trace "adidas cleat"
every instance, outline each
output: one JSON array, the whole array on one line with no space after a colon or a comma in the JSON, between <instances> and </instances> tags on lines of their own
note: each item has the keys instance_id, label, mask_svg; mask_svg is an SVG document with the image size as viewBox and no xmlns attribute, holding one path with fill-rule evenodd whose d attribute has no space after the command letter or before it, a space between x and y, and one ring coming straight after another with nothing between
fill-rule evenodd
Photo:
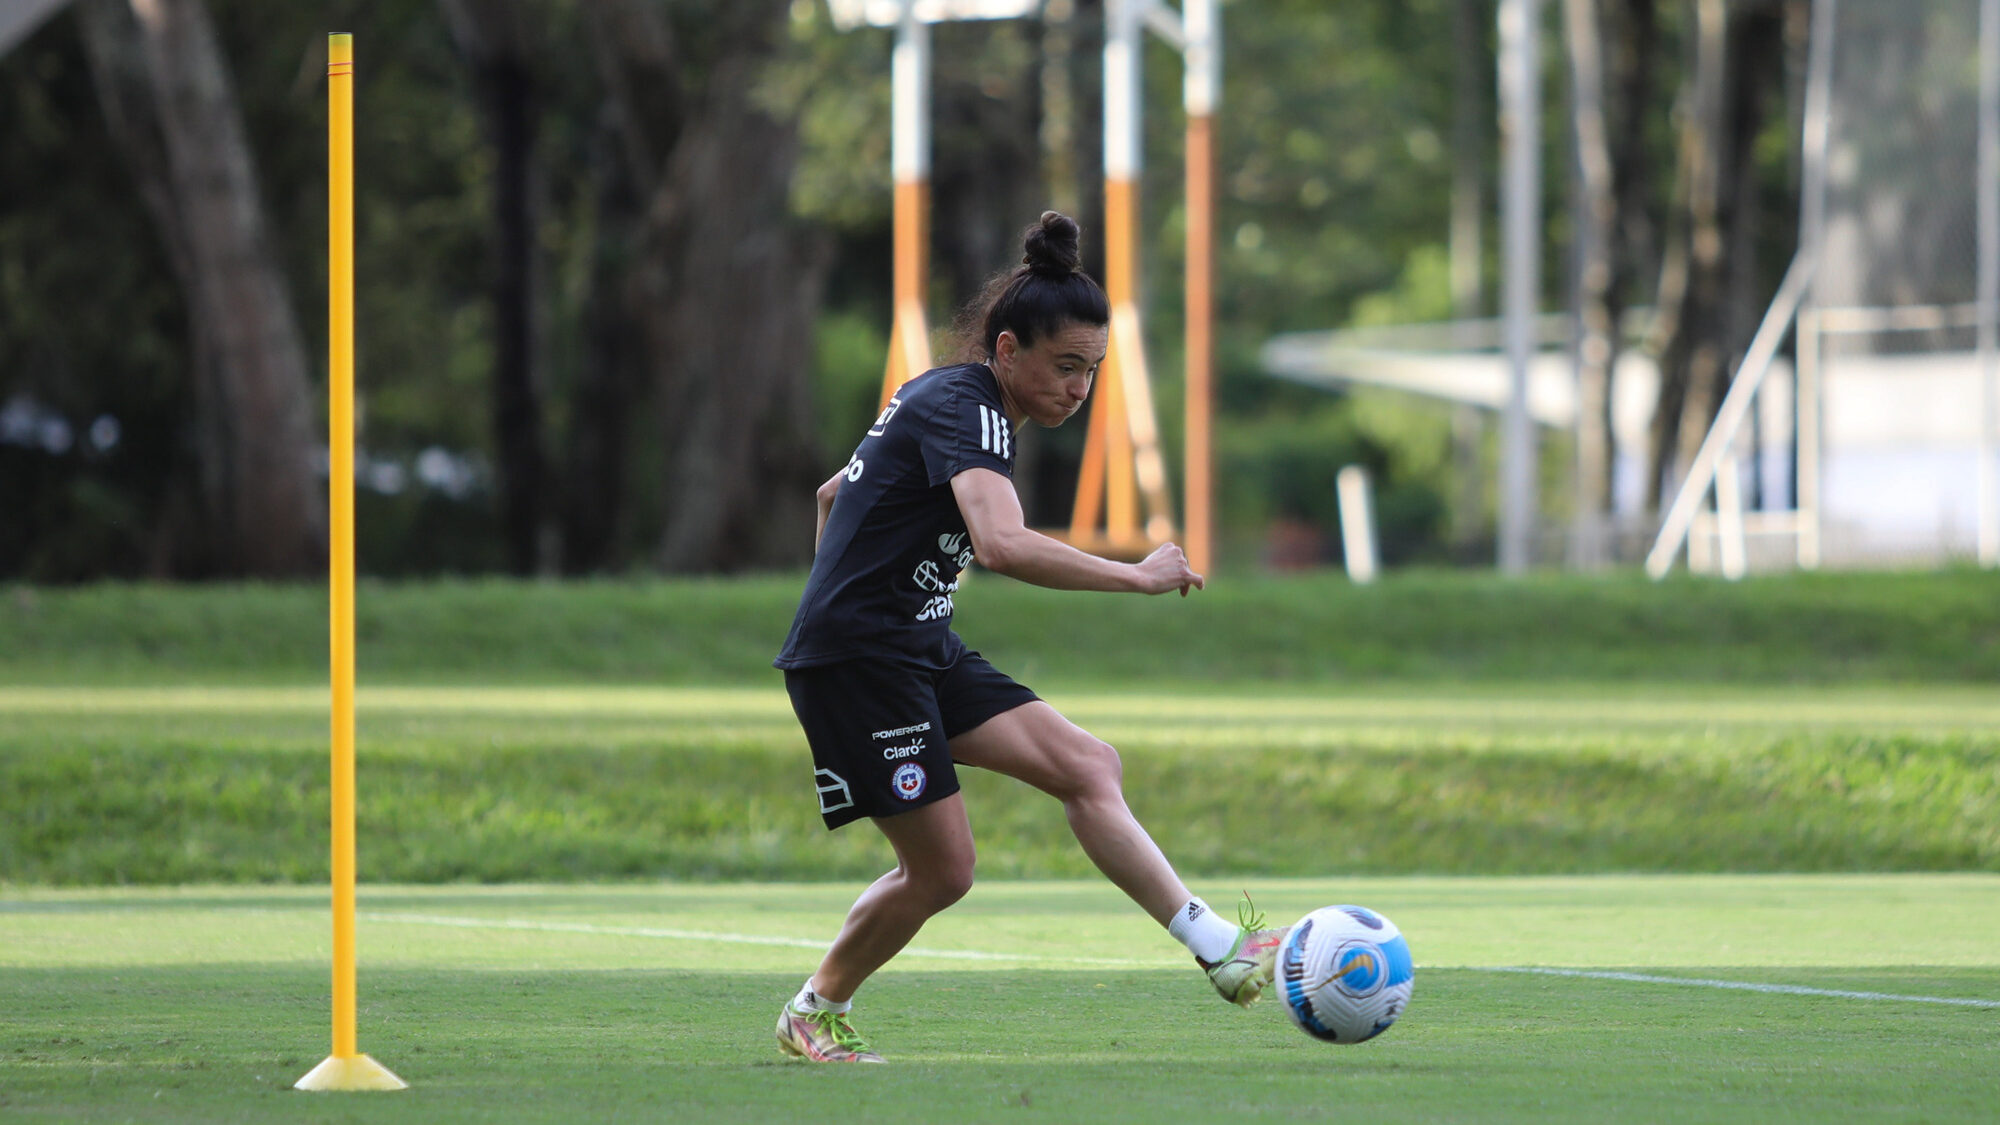
<instances>
[{"instance_id":1,"label":"adidas cleat","mask_svg":"<svg viewBox=\"0 0 2000 1125\"><path fill-rule=\"evenodd\" d=\"M1243 1007L1254 1004L1274 977L1276 955L1286 933L1284 928L1262 929L1263 917L1255 913L1246 896L1244 904L1239 907L1240 930L1236 941L1226 956L1215 962L1197 960L1222 998Z\"/></svg>"},{"instance_id":2,"label":"adidas cleat","mask_svg":"<svg viewBox=\"0 0 2000 1125\"><path fill-rule=\"evenodd\" d=\"M799 1012L787 1001L776 1024L775 1035L779 1046L785 1054L816 1062L884 1063L884 1059L872 1050L852 1026L845 1014L826 1011Z\"/></svg>"}]
</instances>

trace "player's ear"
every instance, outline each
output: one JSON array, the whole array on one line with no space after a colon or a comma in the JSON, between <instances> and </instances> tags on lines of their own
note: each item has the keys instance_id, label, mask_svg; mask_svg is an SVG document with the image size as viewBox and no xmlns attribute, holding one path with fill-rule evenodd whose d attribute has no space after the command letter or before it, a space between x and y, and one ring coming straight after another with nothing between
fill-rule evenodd
<instances>
[{"instance_id":1,"label":"player's ear","mask_svg":"<svg viewBox=\"0 0 2000 1125\"><path fill-rule=\"evenodd\" d=\"M1019 350L1019 342L1012 330L1002 330L998 335L995 341L994 350L996 360L1011 364Z\"/></svg>"}]
</instances>

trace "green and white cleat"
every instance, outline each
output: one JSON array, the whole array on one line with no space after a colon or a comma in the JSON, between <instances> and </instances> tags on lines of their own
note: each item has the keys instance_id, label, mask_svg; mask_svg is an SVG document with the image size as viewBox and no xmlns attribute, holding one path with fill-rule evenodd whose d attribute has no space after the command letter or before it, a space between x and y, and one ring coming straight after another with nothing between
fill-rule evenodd
<instances>
[{"instance_id":1,"label":"green and white cleat","mask_svg":"<svg viewBox=\"0 0 2000 1125\"><path fill-rule=\"evenodd\" d=\"M826 1011L798 1012L788 1000L781 1012L775 1032L778 1045L785 1054L816 1062L884 1063L884 1058L872 1050L852 1026L845 1014Z\"/></svg>"},{"instance_id":2,"label":"green and white cleat","mask_svg":"<svg viewBox=\"0 0 2000 1125\"><path fill-rule=\"evenodd\" d=\"M1223 999L1248 1008L1260 998L1264 989L1274 978L1276 955L1286 934L1285 928L1263 929L1264 916L1255 912L1246 895L1243 903L1239 905L1239 934L1228 954L1216 962L1206 962L1196 958Z\"/></svg>"}]
</instances>

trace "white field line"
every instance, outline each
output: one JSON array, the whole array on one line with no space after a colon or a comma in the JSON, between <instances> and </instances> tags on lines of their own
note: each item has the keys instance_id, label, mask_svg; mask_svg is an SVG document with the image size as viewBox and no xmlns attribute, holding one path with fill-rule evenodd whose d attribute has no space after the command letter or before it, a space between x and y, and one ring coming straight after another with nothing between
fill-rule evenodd
<instances>
[{"instance_id":1,"label":"white field line","mask_svg":"<svg viewBox=\"0 0 2000 1125\"><path fill-rule=\"evenodd\" d=\"M595 924L514 919L485 919L447 916L370 912L357 915L366 921L465 928L552 932L796 948L825 952L829 943L813 939L647 927L604 926ZM1122 967L1158 968L1167 963L1160 960L1019 954L966 950L943 950L912 946L905 948L899 956L986 962L1070 964Z\"/></svg>"},{"instance_id":2,"label":"white field line","mask_svg":"<svg viewBox=\"0 0 2000 1125\"><path fill-rule=\"evenodd\" d=\"M1484 972L1525 974L1697 987L1768 993L1879 1001L1894 1001L1959 1006L2000 1010L2000 1001L1992 1000L1883 993L1879 992L1826 989L1794 985L1664 976L1625 972L1533 967L1494 966L1471 968Z\"/></svg>"},{"instance_id":3,"label":"white field line","mask_svg":"<svg viewBox=\"0 0 2000 1125\"><path fill-rule=\"evenodd\" d=\"M476 929L551 932L782 947L826 951L828 944L814 939L649 927L607 926L585 923L515 919L488 919L404 913L367 912L357 915L366 921ZM1615 971L1513 966L1460 966L1467 971L1538 975L1860 1000L1922 1003L2000 1010L2000 1001L1815 988L1804 986L1712 979L1674 977ZM964 950L940 950L914 946L903 949L902 956L965 961L1087 965L1160 969L1176 963L1160 959L1071 957Z\"/></svg>"}]
</instances>

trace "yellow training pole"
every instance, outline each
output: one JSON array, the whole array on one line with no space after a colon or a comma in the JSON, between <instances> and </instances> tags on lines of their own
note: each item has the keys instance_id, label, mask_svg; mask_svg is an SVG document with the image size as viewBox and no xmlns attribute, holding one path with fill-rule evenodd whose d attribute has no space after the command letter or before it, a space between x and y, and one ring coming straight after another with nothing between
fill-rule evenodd
<instances>
[{"instance_id":1,"label":"yellow training pole","mask_svg":"<svg viewBox=\"0 0 2000 1125\"><path fill-rule=\"evenodd\" d=\"M319 1091L406 1089L406 1083L357 1049L355 914L354 533L353 468L354 286L352 35L332 34L328 38L329 378L329 459L332 753L331 785L332 963L332 1054L294 1085L297 1089Z\"/></svg>"}]
</instances>

